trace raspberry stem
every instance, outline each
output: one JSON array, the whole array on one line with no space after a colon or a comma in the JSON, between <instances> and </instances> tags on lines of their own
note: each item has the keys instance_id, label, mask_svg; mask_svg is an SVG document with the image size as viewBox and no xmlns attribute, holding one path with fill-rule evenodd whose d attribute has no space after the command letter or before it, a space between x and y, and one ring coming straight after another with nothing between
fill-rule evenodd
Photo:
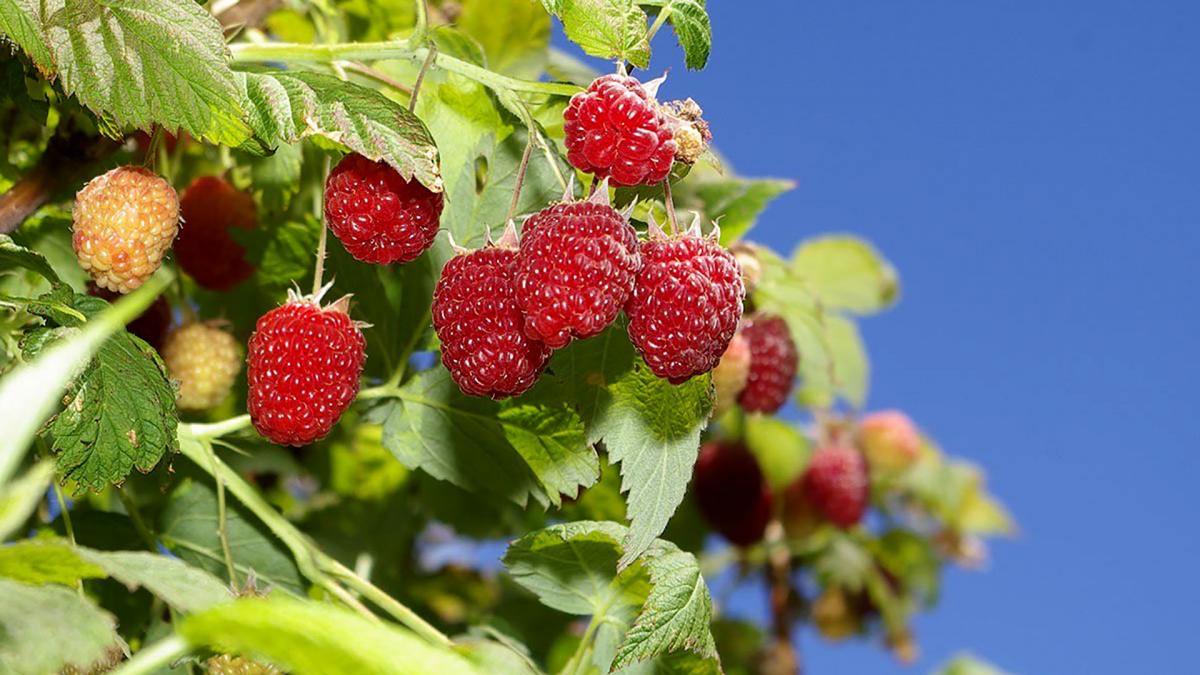
<instances>
[{"instance_id":1,"label":"raspberry stem","mask_svg":"<svg viewBox=\"0 0 1200 675\"><path fill-rule=\"evenodd\" d=\"M325 263L328 228L327 223L322 222L320 230L314 273L312 293L315 298L321 292L323 278L323 267ZM324 212L323 202L325 193L321 189L316 200L319 220ZM331 166L330 158L326 155L324 170L325 179L321 181L322 186L327 180Z\"/></svg>"},{"instance_id":2,"label":"raspberry stem","mask_svg":"<svg viewBox=\"0 0 1200 675\"><path fill-rule=\"evenodd\" d=\"M425 47L416 48L404 42L357 42L333 44L265 43L258 44L246 43L230 44L229 48L236 62L293 62L326 63L344 60L405 60L420 62L426 58L429 50ZM523 80L501 75L444 53L438 53L434 61L440 68L469 78L495 90L561 96L570 96L582 90L577 85Z\"/></svg>"},{"instance_id":3,"label":"raspberry stem","mask_svg":"<svg viewBox=\"0 0 1200 675\"><path fill-rule=\"evenodd\" d=\"M408 110L412 113L415 109L421 86L430 67L437 55L437 48L436 44L431 43L413 85L408 105ZM423 7L425 3L421 2L419 5Z\"/></svg>"},{"instance_id":4,"label":"raspberry stem","mask_svg":"<svg viewBox=\"0 0 1200 675\"><path fill-rule=\"evenodd\" d=\"M679 230L677 224L677 220L671 187L669 178L663 180L664 201L671 235L674 236L678 234Z\"/></svg>"},{"instance_id":5,"label":"raspberry stem","mask_svg":"<svg viewBox=\"0 0 1200 675\"><path fill-rule=\"evenodd\" d=\"M510 222L516 213L516 212L528 165L531 156L533 145L533 135L531 130L528 141L524 150L521 162L519 167L513 194L505 220Z\"/></svg>"}]
</instances>

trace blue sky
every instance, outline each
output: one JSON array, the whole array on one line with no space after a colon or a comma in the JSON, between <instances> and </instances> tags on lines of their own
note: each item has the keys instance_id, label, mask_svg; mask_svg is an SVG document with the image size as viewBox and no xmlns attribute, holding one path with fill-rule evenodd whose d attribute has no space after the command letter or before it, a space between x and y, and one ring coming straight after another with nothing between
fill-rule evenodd
<instances>
[{"instance_id":1,"label":"blue sky","mask_svg":"<svg viewBox=\"0 0 1200 675\"><path fill-rule=\"evenodd\" d=\"M1022 525L1021 537L994 545L992 567L984 573L949 572L941 605L916 623L924 657L914 669L901 669L876 645L829 647L810 635L801 641L810 674L924 672L966 647L1011 671L1021 673L1179 672L1200 600L1194 498L1200 431L1195 418L1200 275L1194 261L1200 236L1200 4L1193 0L919 0L803 0L747 3L711 0L715 44L709 68L688 73L667 30L655 42L653 71L671 67L664 97L692 96L703 104L721 150L741 174L795 178L800 188L773 204L751 237L787 252L804 237L835 230L859 233L874 241L900 270L904 296L897 308L864 324L874 366L872 406L905 408L951 452L979 461Z\"/></svg>"}]
</instances>

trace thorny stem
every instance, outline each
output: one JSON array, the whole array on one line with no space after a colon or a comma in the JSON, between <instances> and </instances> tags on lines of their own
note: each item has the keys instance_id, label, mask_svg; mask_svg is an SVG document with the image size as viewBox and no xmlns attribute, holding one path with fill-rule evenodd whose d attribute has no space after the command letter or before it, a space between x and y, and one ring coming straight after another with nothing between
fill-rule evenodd
<instances>
[{"instance_id":1,"label":"thorny stem","mask_svg":"<svg viewBox=\"0 0 1200 675\"><path fill-rule=\"evenodd\" d=\"M385 60L406 60L419 63L428 56L429 48L416 47L401 41L359 42L335 44L263 43L238 43L229 46L236 62L296 62L325 63L344 60L368 61ZM501 75L444 53L437 53L434 62L441 69L467 77L495 90L559 96L570 96L582 89L576 85L523 80Z\"/></svg>"},{"instance_id":2,"label":"thorny stem","mask_svg":"<svg viewBox=\"0 0 1200 675\"><path fill-rule=\"evenodd\" d=\"M365 65L361 63L349 61L334 62L346 70L356 73L374 80L402 92L412 95L414 91L413 87L401 82L382 72L377 69Z\"/></svg>"},{"instance_id":3,"label":"thorny stem","mask_svg":"<svg viewBox=\"0 0 1200 675\"><path fill-rule=\"evenodd\" d=\"M321 221L320 231L314 271L314 278L312 292L314 298L319 293L322 286L323 278L323 270L326 254L326 248L328 232L328 225L322 220L323 213L318 213L318 217ZM325 159L324 174L327 178L330 172L331 159L327 156ZM319 204L323 212L323 190L321 197L316 200ZM320 182L323 185L325 181Z\"/></svg>"},{"instance_id":4,"label":"thorny stem","mask_svg":"<svg viewBox=\"0 0 1200 675\"><path fill-rule=\"evenodd\" d=\"M428 53L423 61L413 85L407 109L411 112L415 111L416 106L421 86L431 65L436 57L437 53L437 49L436 44L431 44L427 51Z\"/></svg>"},{"instance_id":5,"label":"thorny stem","mask_svg":"<svg viewBox=\"0 0 1200 675\"><path fill-rule=\"evenodd\" d=\"M670 230L670 234L675 235L679 232L671 187L669 178L665 178L663 182L664 199Z\"/></svg>"},{"instance_id":6,"label":"thorny stem","mask_svg":"<svg viewBox=\"0 0 1200 675\"><path fill-rule=\"evenodd\" d=\"M202 442L209 457L212 472L216 486L218 510L218 534L221 545L230 582L234 589L238 587L238 580L228 536L224 481L216 465L216 455L210 442Z\"/></svg>"},{"instance_id":7,"label":"thorny stem","mask_svg":"<svg viewBox=\"0 0 1200 675\"><path fill-rule=\"evenodd\" d=\"M534 141L533 131L530 128L528 141L525 147L517 175L513 194L505 220L506 222L512 219L516 213L523 184L532 152Z\"/></svg>"}]
</instances>

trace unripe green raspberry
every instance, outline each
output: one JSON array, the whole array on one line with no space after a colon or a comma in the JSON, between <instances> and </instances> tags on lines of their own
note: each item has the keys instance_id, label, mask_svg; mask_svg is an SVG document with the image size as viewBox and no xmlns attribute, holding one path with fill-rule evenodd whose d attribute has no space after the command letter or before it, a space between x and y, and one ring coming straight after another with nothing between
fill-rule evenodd
<instances>
[{"instance_id":1,"label":"unripe green raspberry","mask_svg":"<svg viewBox=\"0 0 1200 675\"><path fill-rule=\"evenodd\" d=\"M73 246L80 264L100 287L119 293L127 293L141 286L160 266L178 231L179 217L179 200L176 191L161 177L142 167L127 166L114 169L91 180L77 193L73 216L74 225Z\"/></svg>"},{"instance_id":2,"label":"unripe green raspberry","mask_svg":"<svg viewBox=\"0 0 1200 675\"><path fill-rule=\"evenodd\" d=\"M229 393L242 365L243 349L231 334L213 325L204 323L188 323L172 331L167 337L162 352L170 377L179 383L177 403L181 409L206 410L222 402Z\"/></svg>"},{"instance_id":3,"label":"unripe green raspberry","mask_svg":"<svg viewBox=\"0 0 1200 675\"><path fill-rule=\"evenodd\" d=\"M271 665L258 662L239 656L223 654L208 659L205 664L208 675L282 675L282 671Z\"/></svg>"}]
</instances>

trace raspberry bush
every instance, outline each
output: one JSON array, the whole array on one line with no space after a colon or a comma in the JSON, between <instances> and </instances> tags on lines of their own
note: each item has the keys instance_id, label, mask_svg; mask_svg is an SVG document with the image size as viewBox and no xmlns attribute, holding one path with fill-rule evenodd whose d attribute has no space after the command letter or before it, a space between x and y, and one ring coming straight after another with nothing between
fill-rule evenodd
<instances>
[{"instance_id":1,"label":"raspberry bush","mask_svg":"<svg viewBox=\"0 0 1200 675\"><path fill-rule=\"evenodd\" d=\"M787 636L808 625L828 640L871 639L903 661L917 656L913 617L933 602L944 565L977 566L987 558L983 539L1013 527L978 468L949 456L904 412L868 410L867 356L857 323L897 300L897 273L871 245L852 236L807 236L788 258L747 238L789 181L740 177L719 166L720 120L705 121L700 102L652 69L649 37L663 26L674 29L690 69L705 67L712 34L703 0L295 2L144 0L135 3L82 2L52 13L21 2L0 13L0 167L0 416L0 671L23 673L438 673L797 672L803 659ZM770 631L731 617L708 583L765 584ZM565 65L548 43L555 20L603 72ZM509 540L501 560L455 560L476 541Z\"/></svg>"}]
</instances>

